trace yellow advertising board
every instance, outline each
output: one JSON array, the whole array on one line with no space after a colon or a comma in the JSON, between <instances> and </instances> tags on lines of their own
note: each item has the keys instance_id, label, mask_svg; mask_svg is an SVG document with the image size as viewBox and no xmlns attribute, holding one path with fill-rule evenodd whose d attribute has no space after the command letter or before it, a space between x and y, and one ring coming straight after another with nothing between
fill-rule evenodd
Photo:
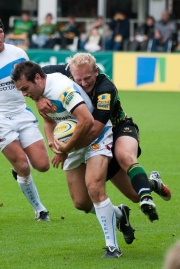
<instances>
[{"instance_id":1,"label":"yellow advertising board","mask_svg":"<svg viewBox=\"0 0 180 269\"><path fill-rule=\"evenodd\" d=\"M119 90L123 90L158 91L180 91L180 54L172 53L114 53L113 57L113 80L116 86Z\"/></svg>"}]
</instances>

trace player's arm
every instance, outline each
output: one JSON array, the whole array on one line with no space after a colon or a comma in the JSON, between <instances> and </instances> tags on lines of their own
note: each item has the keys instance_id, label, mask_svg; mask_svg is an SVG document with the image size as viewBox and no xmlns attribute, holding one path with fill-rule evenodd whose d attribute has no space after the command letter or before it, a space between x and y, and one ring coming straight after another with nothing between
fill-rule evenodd
<instances>
[{"instance_id":1,"label":"player's arm","mask_svg":"<svg viewBox=\"0 0 180 269\"><path fill-rule=\"evenodd\" d=\"M66 142L68 143L61 142L56 139L57 149L63 152L69 152L76 148L77 142L78 144L80 140L81 141L87 136L91 129L93 125L94 121L93 117L89 111L87 107L84 103L82 103L76 107L72 112L73 115L77 118L78 122L77 124L74 132L70 139Z\"/></svg>"},{"instance_id":2,"label":"player's arm","mask_svg":"<svg viewBox=\"0 0 180 269\"><path fill-rule=\"evenodd\" d=\"M60 163L61 163L61 170L63 167L64 162L67 157L67 154L63 153L58 151L54 143L54 139L53 132L56 125L56 122L52 119L49 117L45 118L44 119L44 129L45 133L48 143L48 145L55 154L52 159L52 163L53 167L58 168Z\"/></svg>"},{"instance_id":3,"label":"player's arm","mask_svg":"<svg viewBox=\"0 0 180 269\"><path fill-rule=\"evenodd\" d=\"M72 114L77 118L78 122L76 126L75 130L71 138L72 139L69 139L67 144L66 145L66 151L64 152L68 152L74 148L76 149L76 146L79 141L81 141L87 136L91 129L94 123L94 121L93 117L85 104L81 104L73 110Z\"/></svg>"},{"instance_id":4,"label":"player's arm","mask_svg":"<svg viewBox=\"0 0 180 269\"><path fill-rule=\"evenodd\" d=\"M64 75L69 76L69 70L68 66L70 65L67 64L63 64L59 65L49 65L42 67L43 71L47 74L55 73L58 72L63 74Z\"/></svg>"},{"instance_id":5,"label":"player's arm","mask_svg":"<svg viewBox=\"0 0 180 269\"><path fill-rule=\"evenodd\" d=\"M105 125L105 124L97 120L94 120L94 123L92 127L85 137L83 137L83 139L78 141L76 144L75 149L77 150L81 148L86 147L88 145L100 136L104 129Z\"/></svg>"},{"instance_id":6,"label":"player's arm","mask_svg":"<svg viewBox=\"0 0 180 269\"><path fill-rule=\"evenodd\" d=\"M117 92L115 89L113 84L111 82L109 85L109 89L108 93L106 92L99 94L96 95L96 98L97 102L96 102L94 110L92 114L94 119L94 124L93 126L87 135L83 140L79 141L76 145L76 149L79 149L88 145L100 136L103 131L106 124L110 118L111 117ZM106 103L104 103L104 105L101 97L105 95L106 95L107 99Z\"/></svg>"},{"instance_id":7,"label":"player's arm","mask_svg":"<svg viewBox=\"0 0 180 269\"><path fill-rule=\"evenodd\" d=\"M40 115L44 118L48 117L47 116L47 113L53 113L55 112L54 107L51 101L45 97L41 96L38 100L35 101L35 103Z\"/></svg>"},{"instance_id":8,"label":"player's arm","mask_svg":"<svg viewBox=\"0 0 180 269\"><path fill-rule=\"evenodd\" d=\"M36 102L36 106L41 116L43 116L45 118L47 113L53 113L55 112L53 106L52 102L46 98L41 96ZM43 71L47 74L55 73L57 72L62 73L62 74L67 76L67 77L71 76L71 74L69 70L69 65L67 64L64 64L60 65L49 65L42 67Z\"/></svg>"},{"instance_id":9,"label":"player's arm","mask_svg":"<svg viewBox=\"0 0 180 269\"><path fill-rule=\"evenodd\" d=\"M44 130L46 137L46 138L48 142L49 147L53 150L53 149L57 149L56 148L54 145L54 139L53 132L56 125L57 125L55 121L49 117L45 117L47 118L44 118Z\"/></svg>"}]
</instances>

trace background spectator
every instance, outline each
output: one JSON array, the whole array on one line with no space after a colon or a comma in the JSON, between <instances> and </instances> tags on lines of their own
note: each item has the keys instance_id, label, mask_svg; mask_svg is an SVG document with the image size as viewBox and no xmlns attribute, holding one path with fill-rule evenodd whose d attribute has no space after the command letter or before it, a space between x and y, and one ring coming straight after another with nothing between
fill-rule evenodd
<instances>
[{"instance_id":1,"label":"background spectator","mask_svg":"<svg viewBox=\"0 0 180 269\"><path fill-rule=\"evenodd\" d=\"M55 43L53 36L57 31L57 26L51 22L53 18L51 13L48 13L45 18L45 23L39 26L38 26L37 30L37 34L32 36L32 47L45 48L53 48Z\"/></svg>"},{"instance_id":2,"label":"background spectator","mask_svg":"<svg viewBox=\"0 0 180 269\"><path fill-rule=\"evenodd\" d=\"M84 48L86 51L93 52L101 50L101 40L102 42L101 34L99 32L98 27L97 29L96 27L91 29L90 34L84 46Z\"/></svg>"},{"instance_id":3,"label":"background spectator","mask_svg":"<svg viewBox=\"0 0 180 269\"><path fill-rule=\"evenodd\" d=\"M21 15L21 19L19 20L15 20L13 29L13 33L16 35L22 34L26 34L28 35L33 33L33 31L34 25L32 20L31 20L29 12L25 11L22 11Z\"/></svg>"},{"instance_id":4,"label":"background spectator","mask_svg":"<svg viewBox=\"0 0 180 269\"><path fill-rule=\"evenodd\" d=\"M158 45L162 46L164 51L166 52L170 52L172 48L173 43L176 39L177 35L176 30L177 32L175 21L171 20L170 21L170 17L168 11L164 11L162 14L162 17L160 21L155 24L155 32L151 50L152 52L156 52L158 49Z\"/></svg>"},{"instance_id":5,"label":"background spectator","mask_svg":"<svg viewBox=\"0 0 180 269\"><path fill-rule=\"evenodd\" d=\"M32 34L34 30L34 26L33 22L30 17L29 12L25 11L22 11L20 20L15 20L14 23L13 29L10 29L10 33L6 35L5 43L10 43L16 45L25 49L29 47L30 42Z\"/></svg>"},{"instance_id":6,"label":"background spectator","mask_svg":"<svg viewBox=\"0 0 180 269\"><path fill-rule=\"evenodd\" d=\"M134 39L129 45L129 50L132 51L147 51L148 49L148 44L150 39L153 39L154 35L154 31L155 21L153 17L151 16L147 16L146 21L145 23L138 27L137 28L135 31L135 34Z\"/></svg>"},{"instance_id":7,"label":"background spectator","mask_svg":"<svg viewBox=\"0 0 180 269\"><path fill-rule=\"evenodd\" d=\"M123 48L123 42L128 39L129 39L129 30L130 26L129 24L129 20L126 15L126 14L120 11L116 12L112 20L109 24L110 28L111 28L113 33L111 38L106 40L105 50L110 50L117 51Z\"/></svg>"},{"instance_id":8,"label":"background spectator","mask_svg":"<svg viewBox=\"0 0 180 269\"><path fill-rule=\"evenodd\" d=\"M79 32L77 26L75 22L75 18L73 16L69 16L68 19L68 23L61 27L60 28L60 45L62 49L66 49L66 46L72 44L73 42L73 40L75 36L79 36Z\"/></svg>"},{"instance_id":9,"label":"background spectator","mask_svg":"<svg viewBox=\"0 0 180 269\"><path fill-rule=\"evenodd\" d=\"M112 35L112 32L108 24L103 25L103 20L102 16L97 16L94 22L86 25L86 28L85 32L80 34L80 38L79 47L80 49L84 49L84 45L86 44L88 39L91 34L92 29L96 28L101 36L102 37L106 39L110 39Z\"/></svg>"}]
</instances>

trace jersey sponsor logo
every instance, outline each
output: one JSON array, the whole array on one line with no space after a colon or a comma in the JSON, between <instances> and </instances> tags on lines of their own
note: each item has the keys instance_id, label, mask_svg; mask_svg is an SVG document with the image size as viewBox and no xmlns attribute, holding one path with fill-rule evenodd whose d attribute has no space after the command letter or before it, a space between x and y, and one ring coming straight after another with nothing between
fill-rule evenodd
<instances>
[{"instance_id":1,"label":"jersey sponsor logo","mask_svg":"<svg viewBox=\"0 0 180 269\"><path fill-rule=\"evenodd\" d=\"M94 151L95 150L100 149L100 145L98 144L92 144L91 147Z\"/></svg>"},{"instance_id":2,"label":"jersey sponsor logo","mask_svg":"<svg viewBox=\"0 0 180 269\"><path fill-rule=\"evenodd\" d=\"M69 88L65 89L60 95L61 100L62 98L63 103L65 103L68 107L74 98L75 96L75 94L71 88Z\"/></svg>"},{"instance_id":3,"label":"jersey sponsor logo","mask_svg":"<svg viewBox=\"0 0 180 269\"><path fill-rule=\"evenodd\" d=\"M123 130L123 132L127 132L131 133L132 131L132 129L131 131L129 127L125 127Z\"/></svg>"},{"instance_id":4,"label":"jersey sponsor logo","mask_svg":"<svg viewBox=\"0 0 180 269\"><path fill-rule=\"evenodd\" d=\"M98 98L97 108L103 110L110 110L110 106L111 96L110 94L101 94L103 95L99 95Z\"/></svg>"},{"instance_id":5,"label":"jersey sponsor logo","mask_svg":"<svg viewBox=\"0 0 180 269\"><path fill-rule=\"evenodd\" d=\"M15 89L15 85L14 85L13 81L9 81L5 83L1 83L0 86L0 91L5 91Z\"/></svg>"},{"instance_id":6,"label":"jersey sponsor logo","mask_svg":"<svg viewBox=\"0 0 180 269\"><path fill-rule=\"evenodd\" d=\"M66 120L73 119L71 116L67 115L68 116L60 117L51 116L51 118L55 120L60 121Z\"/></svg>"},{"instance_id":7,"label":"jersey sponsor logo","mask_svg":"<svg viewBox=\"0 0 180 269\"><path fill-rule=\"evenodd\" d=\"M74 97L74 93L70 93L65 99L65 103L67 106L70 105L70 104Z\"/></svg>"}]
</instances>

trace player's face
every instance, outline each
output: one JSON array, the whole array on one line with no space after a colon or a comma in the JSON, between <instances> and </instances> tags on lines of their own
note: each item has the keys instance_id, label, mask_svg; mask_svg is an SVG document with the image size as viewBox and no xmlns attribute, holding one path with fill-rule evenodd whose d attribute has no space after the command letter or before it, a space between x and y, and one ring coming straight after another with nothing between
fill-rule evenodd
<instances>
[{"instance_id":1,"label":"player's face","mask_svg":"<svg viewBox=\"0 0 180 269\"><path fill-rule=\"evenodd\" d=\"M86 93L90 93L94 87L95 85L98 74L98 70L97 68L93 69L90 65L87 64L83 65L84 66L74 68L74 66L71 70L71 72L75 82L83 88Z\"/></svg>"},{"instance_id":2,"label":"player's face","mask_svg":"<svg viewBox=\"0 0 180 269\"><path fill-rule=\"evenodd\" d=\"M27 80L24 75L20 79L15 82L15 85L18 90L22 92L23 96L28 97L35 101L43 94L45 86L45 79L42 79L40 75L38 74L36 74L35 79L35 83L31 82L32 81L27 81Z\"/></svg>"},{"instance_id":3,"label":"player's face","mask_svg":"<svg viewBox=\"0 0 180 269\"><path fill-rule=\"evenodd\" d=\"M4 32L2 28L0 28L0 51L1 53L4 49Z\"/></svg>"}]
</instances>

